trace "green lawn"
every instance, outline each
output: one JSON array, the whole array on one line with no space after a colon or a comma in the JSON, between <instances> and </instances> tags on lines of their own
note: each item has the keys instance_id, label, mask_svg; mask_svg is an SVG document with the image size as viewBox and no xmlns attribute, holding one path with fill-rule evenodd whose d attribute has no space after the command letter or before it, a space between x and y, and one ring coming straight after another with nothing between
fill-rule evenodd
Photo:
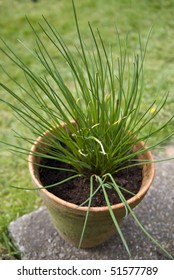
<instances>
[{"instance_id":1,"label":"green lawn","mask_svg":"<svg viewBox=\"0 0 174 280\"><path fill-rule=\"evenodd\" d=\"M130 47L131 51L136 50L138 43L138 33L140 33L144 42L151 27L153 27L152 34L148 46L147 54L145 62L145 68L146 74L144 103L150 103L155 99L159 100L164 93L169 91L170 95L167 103L160 117L155 124L156 126L166 120L172 115L174 107L174 19L174 1L170 0L159 1L155 0L84 0L86 1L76 0L75 2L79 18L79 22L82 34L88 40L89 32L88 25L88 21L92 22L93 27L99 28L106 42L114 44L116 36L114 35L115 23L122 37L129 33ZM32 32L26 20L26 14L32 23L36 26L39 21L42 21L42 14L57 28L64 37L70 47L76 40L75 29L71 3L71 0L38 0L37 4L28 0L0 0L0 36L13 47L30 66L36 69L38 73L42 73L42 71L35 61L31 61L29 52L24 49L18 41L18 38L30 47L34 46L34 39L32 36ZM30 211L37 208L42 203L35 192L18 190L10 188L11 185L32 186L27 168L27 162L9 151L5 145L0 144L1 149L0 166L0 256L5 254L7 250L6 242L8 238L7 229L9 222ZM0 127L1 131L0 140L9 142L15 144L19 140L13 137L13 130L25 131L25 128L20 125L8 107L0 102ZM1 52L0 55L0 62L13 76L17 81L21 81L23 78L21 74L8 60ZM173 124L162 132L159 136L164 137L172 131ZM7 94L0 88L0 98L10 99ZM1 80L5 83L10 84L9 79L1 72ZM68 78L66 72L64 78Z\"/></svg>"}]
</instances>

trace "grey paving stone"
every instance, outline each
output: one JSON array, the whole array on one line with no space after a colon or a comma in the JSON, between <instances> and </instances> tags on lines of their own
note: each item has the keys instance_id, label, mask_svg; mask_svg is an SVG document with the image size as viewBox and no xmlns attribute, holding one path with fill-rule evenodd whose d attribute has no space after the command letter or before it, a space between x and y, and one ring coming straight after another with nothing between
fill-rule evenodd
<instances>
[{"instance_id":1,"label":"grey paving stone","mask_svg":"<svg viewBox=\"0 0 174 280\"><path fill-rule=\"evenodd\" d=\"M90 249L78 249L61 239L51 222L49 216L45 207L43 206L37 210L14 221L9 226L9 232L13 241L21 253L21 258L26 259L51 260L55 259L64 260L70 259L74 260L79 259L93 259L91 260L104 259L128 259L128 256L119 238L116 234L108 241L100 246ZM152 186L148 194L140 205L135 210L136 215L146 228L159 242L163 246L174 255L174 165L173 161L169 161L156 164L156 176ZM133 259L159 259L168 259L156 246L154 246L138 227L131 216L128 216L124 221L121 227L133 256Z\"/></svg>"}]
</instances>

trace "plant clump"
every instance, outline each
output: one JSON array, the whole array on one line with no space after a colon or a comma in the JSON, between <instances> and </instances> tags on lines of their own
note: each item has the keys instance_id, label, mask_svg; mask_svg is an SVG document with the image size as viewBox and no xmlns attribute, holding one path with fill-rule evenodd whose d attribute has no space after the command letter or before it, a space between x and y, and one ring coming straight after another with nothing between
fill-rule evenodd
<instances>
[{"instance_id":1,"label":"plant clump","mask_svg":"<svg viewBox=\"0 0 174 280\"><path fill-rule=\"evenodd\" d=\"M97 191L102 191L114 223L129 254L129 249L115 218L106 191L111 188L118 194L120 201L125 204L126 213L130 212L138 224L150 239L159 246L158 242L153 239L141 225L124 197L121 186L113 179L119 172L132 166L139 166L150 163L142 161L140 155L151 150L168 139L171 135L150 146L146 146L148 140L169 124L173 117L157 129L153 129L153 122L168 100L166 94L157 105L155 100L148 108L144 109L143 103L144 83L144 62L148 39L144 47L139 35L139 51L132 57L128 56L128 35L123 44L117 28L115 32L116 44L119 50L119 55L114 51L115 46L107 47L99 30L95 31L89 22L89 28L92 44L91 51L82 37L75 8L74 1L72 1L78 40L78 45L75 45L74 52L66 43L59 33L44 16L43 23L38 23L42 33L41 35L28 20L30 26L36 39L36 48L28 51L32 56L43 68L43 76L39 75L27 65L3 39L4 47L0 49L22 72L27 82L27 87L17 81L4 68L3 70L11 81L19 88L19 92L11 89L0 81L1 86L11 95L16 104L1 100L11 107L21 122L33 133L34 137L22 136L17 131L17 137L30 144L34 144L36 137L41 136L43 149L32 153L36 156L63 163L68 167L46 167L72 173L69 177L58 184L90 174L89 182L89 196L86 201L89 209L93 198ZM70 77L71 84L65 79L59 66L59 59L63 60ZM29 152L25 147L11 145L13 149L25 154ZM142 148L138 150L134 148L139 142L143 142ZM53 54L47 49L48 43L54 50ZM94 192L93 185L97 180L98 186ZM89 212L88 210L84 224L85 229ZM130 191L124 188L125 193ZM45 187L53 187L54 184ZM167 255L171 255L163 249ZM27 50L29 49L22 43Z\"/></svg>"}]
</instances>

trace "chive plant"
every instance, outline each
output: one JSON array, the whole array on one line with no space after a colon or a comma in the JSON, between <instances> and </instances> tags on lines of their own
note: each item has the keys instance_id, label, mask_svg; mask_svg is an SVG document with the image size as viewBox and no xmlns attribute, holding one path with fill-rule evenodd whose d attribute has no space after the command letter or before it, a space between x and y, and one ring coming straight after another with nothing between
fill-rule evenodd
<instances>
[{"instance_id":1,"label":"chive plant","mask_svg":"<svg viewBox=\"0 0 174 280\"><path fill-rule=\"evenodd\" d=\"M107 47L99 30L94 30L89 22L89 28L92 44L91 52L82 38L75 7L72 0L78 43L73 49L69 48L64 40L58 32L45 17L39 26L42 32L41 36L27 18L36 40L36 46L35 50L29 50L22 42L23 46L43 68L45 74L41 77L25 63L7 43L2 39L4 46L1 50L23 73L27 82L27 87L15 80L5 69L1 67L10 80L19 88L22 95L1 82L0 84L11 96L17 105L4 100L1 100L11 107L21 122L30 129L34 136L33 138L16 134L25 142L34 143L37 135L44 137L48 148L36 154L42 157L46 157L69 164L74 175L66 180L81 176L90 176L88 207L79 247L82 242L92 199L97 191L102 189L112 219L124 245L131 258L131 253L112 210L107 193L107 188L114 188L125 206L126 211L130 213L145 234L170 258L172 257L146 230L139 221L124 197L121 189L116 183L113 177L114 173L123 168L125 162L134 162L134 158L140 154L155 147L168 139L171 135L150 146L137 151L133 150L134 145L140 141L147 142L149 138L153 136L169 124L173 116L159 128L153 130L152 122L164 106L167 100L166 94L157 105L155 101L143 111L143 106L144 79L143 66L147 45L143 46L139 35L139 53L134 55L133 60L128 55L128 36L123 43L116 28L115 33L116 42L119 46L119 56L115 54L113 46ZM71 87L63 76L57 60L47 48L47 44L51 45L66 64L66 69L71 77ZM12 148L23 154L28 153L27 149L21 147L12 146ZM52 135L50 139L43 133L48 129ZM54 129L63 123L67 126L63 129ZM97 190L93 191L94 180L98 182ZM143 164L140 160L133 164Z\"/></svg>"}]
</instances>

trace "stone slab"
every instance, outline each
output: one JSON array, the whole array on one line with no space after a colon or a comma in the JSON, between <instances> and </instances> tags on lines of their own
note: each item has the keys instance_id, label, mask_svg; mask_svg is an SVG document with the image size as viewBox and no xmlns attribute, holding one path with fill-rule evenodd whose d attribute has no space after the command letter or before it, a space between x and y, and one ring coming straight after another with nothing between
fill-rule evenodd
<instances>
[{"instance_id":1,"label":"stone slab","mask_svg":"<svg viewBox=\"0 0 174 280\"><path fill-rule=\"evenodd\" d=\"M95 260L128 259L128 256L119 238L116 234L107 242L97 247L90 249L78 249L63 240L59 235L53 226L45 207L43 207L14 221L9 226L9 233L14 243L21 253L21 258L31 260L51 260L55 259L64 260L82 260L90 259ZM146 228L159 242L167 250L174 255L174 165L173 161L169 161L156 164L156 176L152 186L149 192L139 206L136 207L135 212L142 223ZM154 259L168 259L156 246L154 246L138 227L132 217L128 216L124 221L121 227L128 244L133 257L133 259L145 259L149 260Z\"/></svg>"}]
</instances>

